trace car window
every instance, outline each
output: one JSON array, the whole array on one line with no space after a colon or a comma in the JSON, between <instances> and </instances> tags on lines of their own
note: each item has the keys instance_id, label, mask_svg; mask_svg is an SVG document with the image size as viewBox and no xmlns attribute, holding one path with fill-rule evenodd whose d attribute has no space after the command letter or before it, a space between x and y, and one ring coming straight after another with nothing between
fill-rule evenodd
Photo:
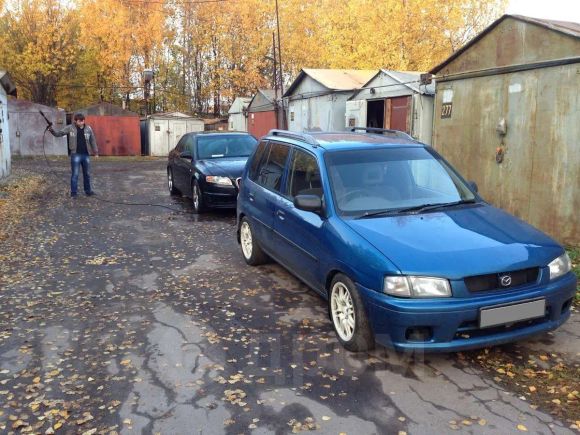
<instances>
[{"instance_id":1,"label":"car window","mask_svg":"<svg viewBox=\"0 0 580 435\"><path fill-rule=\"evenodd\" d=\"M175 150L179 153L183 152L184 148L184 145L185 139L183 136L178 142L177 146L176 144Z\"/></svg>"},{"instance_id":2,"label":"car window","mask_svg":"<svg viewBox=\"0 0 580 435\"><path fill-rule=\"evenodd\" d=\"M289 176L289 195L292 197L303 194L314 195L322 197L322 188L320 172L316 159L313 155L295 148L290 166L291 170Z\"/></svg>"},{"instance_id":3,"label":"car window","mask_svg":"<svg viewBox=\"0 0 580 435\"><path fill-rule=\"evenodd\" d=\"M285 166L289 153L290 149L288 146L276 143L272 143L269 149L268 158L263 160L259 166L257 183L269 189L281 192L282 183L281 184Z\"/></svg>"},{"instance_id":4,"label":"car window","mask_svg":"<svg viewBox=\"0 0 580 435\"><path fill-rule=\"evenodd\" d=\"M258 146L254 154L250 165L249 172L249 177L252 181L256 181L258 173L258 168L265 155L267 156L269 151L268 146L268 141L261 141Z\"/></svg>"},{"instance_id":5,"label":"car window","mask_svg":"<svg viewBox=\"0 0 580 435\"><path fill-rule=\"evenodd\" d=\"M190 134L185 136L184 147L184 151L186 151L193 155L194 150L195 136Z\"/></svg>"},{"instance_id":6,"label":"car window","mask_svg":"<svg viewBox=\"0 0 580 435\"><path fill-rule=\"evenodd\" d=\"M336 205L341 214L355 216L381 210L394 210L431 204L441 204L474 199L475 197L468 187L444 160L424 148L416 147L402 147L400 148L381 148L352 151L341 151L326 153L325 160Z\"/></svg>"},{"instance_id":7,"label":"car window","mask_svg":"<svg viewBox=\"0 0 580 435\"><path fill-rule=\"evenodd\" d=\"M218 134L216 135L200 135L197 140L197 153L199 159L234 158L232 157L247 157L251 155L255 148L257 141L253 136L245 134Z\"/></svg>"}]
</instances>

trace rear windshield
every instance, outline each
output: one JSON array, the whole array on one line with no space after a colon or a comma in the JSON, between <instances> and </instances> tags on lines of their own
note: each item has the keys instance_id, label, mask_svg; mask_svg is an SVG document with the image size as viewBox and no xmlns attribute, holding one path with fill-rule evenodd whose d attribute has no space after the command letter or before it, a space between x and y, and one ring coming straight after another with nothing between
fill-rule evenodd
<instances>
[{"instance_id":1,"label":"rear windshield","mask_svg":"<svg viewBox=\"0 0 580 435\"><path fill-rule=\"evenodd\" d=\"M384 148L349 151L328 152L324 155L330 179L335 204L342 215L356 216L383 210L395 210L418 206L474 200L475 196L453 169L440 157L421 147L403 147L399 148Z\"/></svg>"},{"instance_id":2,"label":"rear windshield","mask_svg":"<svg viewBox=\"0 0 580 435\"><path fill-rule=\"evenodd\" d=\"M248 157L256 147L257 141L252 135L216 135L206 136L200 135L197 139L197 151L198 159L215 159L219 158Z\"/></svg>"}]
</instances>

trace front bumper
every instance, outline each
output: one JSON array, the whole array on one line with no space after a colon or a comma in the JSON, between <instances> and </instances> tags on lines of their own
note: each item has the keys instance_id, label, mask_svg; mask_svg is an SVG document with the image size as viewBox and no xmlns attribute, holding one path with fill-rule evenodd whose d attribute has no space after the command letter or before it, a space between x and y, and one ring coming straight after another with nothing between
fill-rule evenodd
<instances>
[{"instance_id":1,"label":"front bumper","mask_svg":"<svg viewBox=\"0 0 580 435\"><path fill-rule=\"evenodd\" d=\"M433 299L426 300L394 298L358 285L356 286L366 302L366 308L376 341L388 347L404 350L422 350L427 352L448 351L456 351L501 344L555 329L564 323L570 317L570 309L576 290L576 278L573 273L569 273L554 282L520 290L514 290L508 294L488 295L481 297ZM546 315L540 318L482 329L478 326L480 309L498 305L522 302L545 297L546 303ZM417 329L429 331L428 338L418 340L408 332Z\"/></svg>"},{"instance_id":2,"label":"front bumper","mask_svg":"<svg viewBox=\"0 0 580 435\"><path fill-rule=\"evenodd\" d=\"M205 205L212 208L236 208L238 191L236 187L230 187L215 185L206 182L206 186L202 193Z\"/></svg>"}]
</instances>

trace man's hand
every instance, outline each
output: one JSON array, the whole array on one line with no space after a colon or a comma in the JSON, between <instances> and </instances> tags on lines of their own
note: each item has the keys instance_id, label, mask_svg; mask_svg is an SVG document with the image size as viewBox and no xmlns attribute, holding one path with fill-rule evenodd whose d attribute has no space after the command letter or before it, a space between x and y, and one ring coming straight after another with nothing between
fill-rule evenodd
<instances>
[{"instance_id":1,"label":"man's hand","mask_svg":"<svg viewBox=\"0 0 580 435\"><path fill-rule=\"evenodd\" d=\"M98 159L100 157L98 156L100 155L96 154L95 153L94 158Z\"/></svg>"}]
</instances>

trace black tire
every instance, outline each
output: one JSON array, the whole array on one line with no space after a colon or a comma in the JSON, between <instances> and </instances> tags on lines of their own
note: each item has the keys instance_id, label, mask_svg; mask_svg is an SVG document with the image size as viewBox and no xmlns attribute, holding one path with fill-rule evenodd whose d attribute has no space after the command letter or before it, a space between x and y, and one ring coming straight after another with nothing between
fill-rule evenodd
<instances>
[{"instance_id":1,"label":"black tire","mask_svg":"<svg viewBox=\"0 0 580 435\"><path fill-rule=\"evenodd\" d=\"M359 294L354 283L346 275L338 273L333 279L329 289L328 305L332 324L339 341L347 350L354 352L360 352L372 350L375 346L374 336L370 327L362 299ZM348 332L344 325L338 327L336 323L341 323L340 308L342 307L342 314L348 316L345 311L352 311L354 315L354 328L350 337L344 332ZM333 313L333 296L335 292L337 297L348 294L350 296L351 308L346 308L349 306L348 297L345 301L345 306L341 306L336 300L335 305L336 311Z\"/></svg>"},{"instance_id":2,"label":"black tire","mask_svg":"<svg viewBox=\"0 0 580 435\"><path fill-rule=\"evenodd\" d=\"M248 265L255 266L266 263L268 261L268 257L264 252L257 241L254 236L253 228L249 221L246 217L243 217L240 223L240 245L243 257ZM249 235L249 242L247 238Z\"/></svg>"},{"instance_id":3,"label":"black tire","mask_svg":"<svg viewBox=\"0 0 580 435\"><path fill-rule=\"evenodd\" d=\"M192 200L194 211L199 214L208 210L204 202L203 193L201 189L197 180L193 180L192 185Z\"/></svg>"},{"instance_id":4,"label":"black tire","mask_svg":"<svg viewBox=\"0 0 580 435\"><path fill-rule=\"evenodd\" d=\"M168 184L168 188L171 195L178 195L182 193L175 187L175 186L172 168L168 168L167 170Z\"/></svg>"}]
</instances>

